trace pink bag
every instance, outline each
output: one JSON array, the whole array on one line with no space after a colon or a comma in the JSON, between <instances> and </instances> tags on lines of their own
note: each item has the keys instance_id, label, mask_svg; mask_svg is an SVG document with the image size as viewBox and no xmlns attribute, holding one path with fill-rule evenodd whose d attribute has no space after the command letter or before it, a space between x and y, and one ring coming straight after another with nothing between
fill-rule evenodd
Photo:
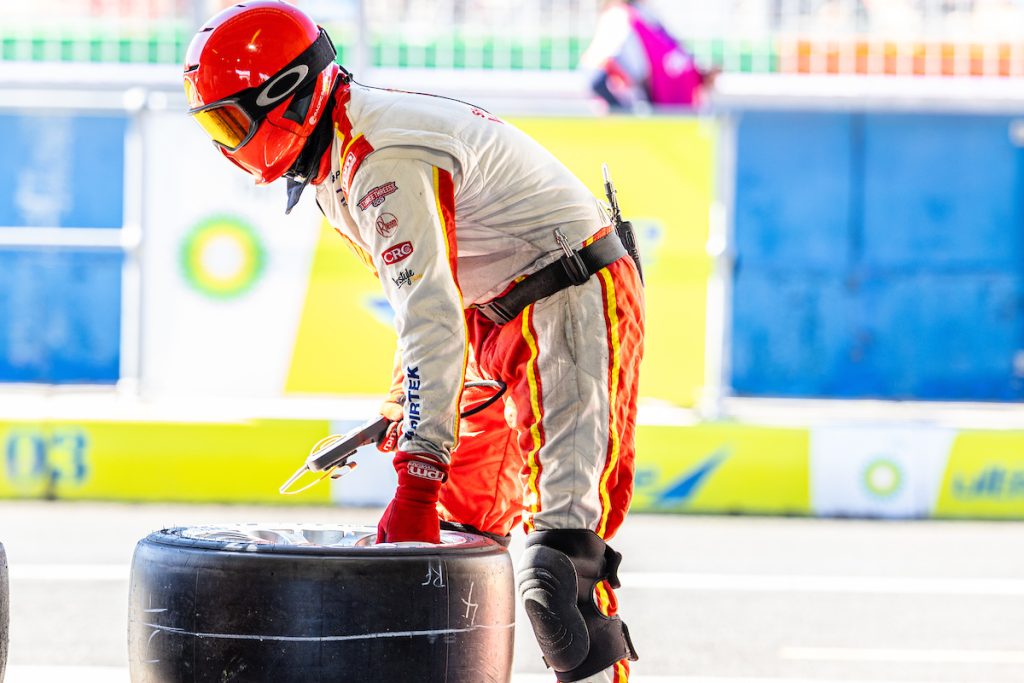
<instances>
[{"instance_id":1,"label":"pink bag","mask_svg":"<svg viewBox=\"0 0 1024 683\"><path fill-rule=\"evenodd\" d=\"M660 24L648 22L636 8L629 6L628 9L631 25L644 48L650 64L649 93L652 105L695 105L697 99L702 77L692 58Z\"/></svg>"}]
</instances>

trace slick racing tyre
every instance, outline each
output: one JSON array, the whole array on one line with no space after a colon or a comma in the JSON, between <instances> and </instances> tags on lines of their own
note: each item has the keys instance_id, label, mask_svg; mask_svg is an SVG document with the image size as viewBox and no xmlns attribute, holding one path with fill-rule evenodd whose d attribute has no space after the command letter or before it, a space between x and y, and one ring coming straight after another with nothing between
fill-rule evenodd
<instances>
[{"instance_id":1,"label":"slick racing tyre","mask_svg":"<svg viewBox=\"0 0 1024 683\"><path fill-rule=\"evenodd\" d=\"M245 524L173 528L153 533L138 543L132 560L128 636L132 683L325 682L509 683L511 676L515 610L512 564L506 549L492 540L469 533L442 531L440 544L404 543L374 545L376 528L347 526Z\"/></svg>"},{"instance_id":2,"label":"slick racing tyre","mask_svg":"<svg viewBox=\"0 0 1024 683\"><path fill-rule=\"evenodd\" d=\"M9 582L7 560L4 548L0 543L0 683L3 681L7 658L9 635Z\"/></svg>"}]
</instances>

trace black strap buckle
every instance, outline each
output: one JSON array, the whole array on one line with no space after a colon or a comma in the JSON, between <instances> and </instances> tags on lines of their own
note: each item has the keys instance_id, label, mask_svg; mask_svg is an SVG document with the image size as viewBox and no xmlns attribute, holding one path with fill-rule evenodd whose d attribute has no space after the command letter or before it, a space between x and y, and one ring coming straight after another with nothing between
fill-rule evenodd
<instances>
[{"instance_id":1,"label":"black strap buckle","mask_svg":"<svg viewBox=\"0 0 1024 683\"><path fill-rule=\"evenodd\" d=\"M515 319L526 306L558 292L568 287L585 283L592 275L627 254L618 237L613 232L600 237L578 251L573 251L561 231L556 230L556 240L565 253L561 258L548 264L515 284L503 295L487 303L472 305L495 324L504 325Z\"/></svg>"},{"instance_id":2,"label":"black strap buckle","mask_svg":"<svg viewBox=\"0 0 1024 683\"><path fill-rule=\"evenodd\" d=\"M485 316L493 322L499 325L504 325L512 321L518 313L513 315L501 305L499 298L488 303L476 306Z\"/></svg>"}]
</instances>

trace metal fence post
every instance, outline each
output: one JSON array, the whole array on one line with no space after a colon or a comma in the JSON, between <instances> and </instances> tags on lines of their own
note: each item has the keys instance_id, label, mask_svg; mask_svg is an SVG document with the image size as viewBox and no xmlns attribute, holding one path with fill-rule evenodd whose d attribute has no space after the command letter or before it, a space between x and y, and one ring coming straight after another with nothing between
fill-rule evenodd
<instances>
[{"instance_id":1,"label":"metal fence post","mask_svg":"<svg viewBox=\"0 0 1024 683\"><path fill-rule=\"evenodd\" d=\"M366 79L371 64L370 51L370 33L369 22L366 4L366 0L357 0L357 21L353 63L350 68L358 78Z\"/></svg>"},{"instance_id":2,"label":"metal fence post","mask_svg":"<svg viewBox=\"0 0 1024 683\"><path fill-rule=\"evenodd\" d=\"M141 252L144 236L145 143L142 120L147 108L148 91L142 87L125 91L123 100L128 122L125 135L124 158L124 192L123 221L121 229L121 244L124 255L122 270L121 305L121 349L118 389L137 396L143 388L141 384L143 336L143 274Z\"/></svg>"},{"instance_id":3,"label":"metal fence post","mask_svg":"<svg viewBox=\"0 0 1024 683\"><path fill-rule=\"evenodd\" d=\"M716 173L716 193L711 207L707 252L712 259L712 270L707 287L707 305L705 339L705 371L704 386L697 408L706 419L721 419L725 414L724 400L731 394L732 304L732 291L735 261L735 242L734 231L735 197L736 141L737 123L735 114L723 113L718 116L718 167Z\"/></svg>"}]
</instances>

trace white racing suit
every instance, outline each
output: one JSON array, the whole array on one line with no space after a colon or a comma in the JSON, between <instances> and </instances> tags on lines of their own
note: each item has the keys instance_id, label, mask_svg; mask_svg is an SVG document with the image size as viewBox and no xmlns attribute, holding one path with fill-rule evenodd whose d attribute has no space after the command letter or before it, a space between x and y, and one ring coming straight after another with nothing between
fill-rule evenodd
<instances>
[{"instance_id":1,"label":"white racing suit","mask_svg":"<svg viewBox=\"0 0 1024 683\"><path fill-rule=\"evenodd\" d=\"M527 532L564 529L591 530L604 540L614 535L628 508L633 483L633 429L643 329L642 290L634 263L627 255L580 284L531 304L508 324L496 324L475 307L503 294L513 283L564 256L554 234L559 230L574 250L606 235L617 240L605 210L580 181L541 146L513 126L472 105L445 98L375 89L353 84L339 91L330 176L317 187L317 201L328 219L378 275L395 315L406 399L401 451L427 454L452 466L449 479L441 490L440 517L504 536L521 517ZM507 382L506 401L459 424L466 372L477 377ZM602 614L614 614L617 608L609 581L598 582L593 597ZM629 677L626 659L584 680L620 683Z\"/></svg>"}]
</instances>

